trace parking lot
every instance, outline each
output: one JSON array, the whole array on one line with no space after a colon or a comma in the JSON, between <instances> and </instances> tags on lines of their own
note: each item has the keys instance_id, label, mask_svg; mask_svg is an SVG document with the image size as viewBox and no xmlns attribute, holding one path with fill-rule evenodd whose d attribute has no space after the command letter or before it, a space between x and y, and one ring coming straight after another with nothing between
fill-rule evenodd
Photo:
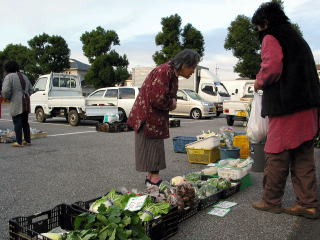
<instances>
[{"instance_id":1,"label":"parking lot","mask_svg":"<svg viewBox=\"0 0 320 240\"><path fill-rule=\"evenodd\" d=\"M47 210L61 203L71 204L79 200L88 200L104 194L113 188L124 186L129 189L136 188L142 191L145 187L144 183L145 173L135 172L134 157L134 132L111 133L95 132L95 121L82 121L78 127L70 127L64 118L49 119L46 123L39 123L35 121L35 116L31 113L30 120L31 127L48 132L48 137L34 140L31 147L14 148L7 144L0 144L0 239L8 239L8 219L18 216L26 216ZM228 199L239 204L223 218L207 215L208 209L187 220L180 225L178 234L170 239L198 240L221 239L298 239L320 239L320 220L308 220L283 214L274 214L256 211L250 205L251 201L260 200L263 173L251 172L253 185ZM203 165L188 163L186 154L173 153L172 136L195 136L206 130L218 132L219 128L226 125L226 120L222 115L219 118L196 120L181 118L181 127L170 129L171 138L165 140L167 168L160 173L164 179L169 180L173 177L202 169ZM12 123L8 114L9 105L3 105L3 114L0 124L1 129L12 128ZM283 205L290 206L294 201L294 195L290 180L288 180ZM316 148L317 169L318 183L319 181L319 161L320 151ZM246 131L240 122L235 122L235 129L239 131Z\"/></svg>"}]
</instances>

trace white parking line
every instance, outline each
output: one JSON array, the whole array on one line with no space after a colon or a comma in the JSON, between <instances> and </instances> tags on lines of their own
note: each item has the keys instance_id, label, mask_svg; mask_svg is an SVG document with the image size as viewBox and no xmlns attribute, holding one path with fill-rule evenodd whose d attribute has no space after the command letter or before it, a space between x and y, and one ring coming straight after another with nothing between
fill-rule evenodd
<instances>
[{"instance_id":1,"label":"white parking line","mask_svg":"<svg viewBox=\"0 0 320 240\"><path fill-rule=\"evenodd\" d=\"M72 135L79 134L88 133L97 132L95 131L83 131L85 132L80 132L66 133L60 134L48 135L48 137L62 136L67 135Z\"/></svg>"}]
</instances>

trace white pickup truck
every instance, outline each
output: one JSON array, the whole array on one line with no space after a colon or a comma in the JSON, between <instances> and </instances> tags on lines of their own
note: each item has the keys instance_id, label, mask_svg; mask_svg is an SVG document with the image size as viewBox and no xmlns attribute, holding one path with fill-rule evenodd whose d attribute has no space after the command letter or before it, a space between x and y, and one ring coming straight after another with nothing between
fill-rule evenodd
<instances>
[{"instance_id":1,"label":"white pickup truck","mask_svg":"<svg viewBox=\"0 0 320 240\"><path fill-rule=\"evenodd\" d=\"M254 81L245 84L241 90L242 94L241 97L235 98L232 99L234 100L225 100L223 103L223 110L226 117L227 123L227 125L232 126L234 123L234 121L242 121L246 122L248 119L248 109L250 105L253 98L254 88Z\"/></svg>"},{"instance_id":2,"label":"white pickup truck","mask_svg":"<svg viewBox=\"0 0 320 240\"><path fill-rule=\"evenodd\" d=\"M60 73L50 73L52 74L43 75L39 77L34 86L34 93L30 96L31 108L31 112L35 113L38 122L45 122L47 118L60 117L65 117L71 126L77 126L82 119L88 119L102 121L105 114L114 114L118 113L118 108L114 106L88 106L87 101L83 96L80 79L75 75Z\"/></svg>"}]
</instances>

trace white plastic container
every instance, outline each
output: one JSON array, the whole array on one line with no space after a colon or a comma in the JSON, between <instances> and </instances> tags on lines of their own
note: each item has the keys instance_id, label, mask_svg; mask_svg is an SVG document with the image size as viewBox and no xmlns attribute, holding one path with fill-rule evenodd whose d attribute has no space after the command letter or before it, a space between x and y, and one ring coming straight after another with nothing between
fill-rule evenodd
<instances>
[{"instance_id":1,"label":"white plastic container","mask_svg":"<svg viewBox=\"0 0 320 240\"><path fill-rule=\"evenodd\" d=\"M220 140L219 138L215 136L213 136L203 139L197 141L186 145L186 147L197 149L212 149L217 147L220 146Z\"/></svg>"},{"instance_id":2,"label":"white plastic container","mask_svg":"<svg viewBox=\"0 0 320 240\"><path fill-rule=\"evenodd\" d=\"M227 159L219 161L218 166L218 173L219 177L227 179L236 180L238 180L244 177L250 170L252 166L253 161L251 160L246 166L242 167L235 167L223 166L229 161L234 161L234 159L230 160Z\"/></svg>"}]
</instances>

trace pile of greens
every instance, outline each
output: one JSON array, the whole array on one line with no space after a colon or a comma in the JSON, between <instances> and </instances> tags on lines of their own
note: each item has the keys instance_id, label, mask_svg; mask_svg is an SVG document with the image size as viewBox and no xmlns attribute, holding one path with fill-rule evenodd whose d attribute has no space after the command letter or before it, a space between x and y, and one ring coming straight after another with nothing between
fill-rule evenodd
<instances>
[{"instance_id":1,"label":"pile of greens","mask_svg":"<svg viewBox=\"0 0 320 240\"><path fill-rule=\"evenodd\" d=\"M201 178L202 174L200 173L190 173L186 175L185 174L185 179L190 182L196 182L200 180L201 180Z\"/></svg>"},{"instance_id":2,"label":"pile of greens","mask_svg":"<svg viewBox=\"0 0 320 240\"><path fill-rule=\"evenodd\" d=\"M98 208L102 205L103 205L108 208L108 207L112 206L116 206L121 209L124 209L126 205L131 197L135 197L136 195L132 193L124 194L117 193L116 190L112 190L105 196L97 200L93 203L91 205L89 210L96 213L98 212Z\"/></svg>"},{"instance_id":3,"label":"pile of greens","mask_svg":"<svg viewBox=\"0 0 320 240\"><path fill-rule=\"evenodd\" d=\"M103 203L98 209L98 214L90 213L84 213L76 217L74 224L74 230L63 236L61 240L123 240L128 239L135 240L151 240L146 234L145 229L141 220L139 217L137 212L132 212L119 208L116 206L111 206L107 208Z\"/></svg>"},{"instance_id":4,"label":"pile of greens","mask_svg":"<svg viewBox=\"0 0 320 240\"><path fill-rule=\"evenodd\" d=\"M169 203L165 202L157 203L153 203L153 201L149 198L147 198L146 202L143 207L138 213L139 216L142 221L145 222L150 221L157 217L161 215L167 214L171 208L171 206Z\"/></svg>"}]
</instances>

